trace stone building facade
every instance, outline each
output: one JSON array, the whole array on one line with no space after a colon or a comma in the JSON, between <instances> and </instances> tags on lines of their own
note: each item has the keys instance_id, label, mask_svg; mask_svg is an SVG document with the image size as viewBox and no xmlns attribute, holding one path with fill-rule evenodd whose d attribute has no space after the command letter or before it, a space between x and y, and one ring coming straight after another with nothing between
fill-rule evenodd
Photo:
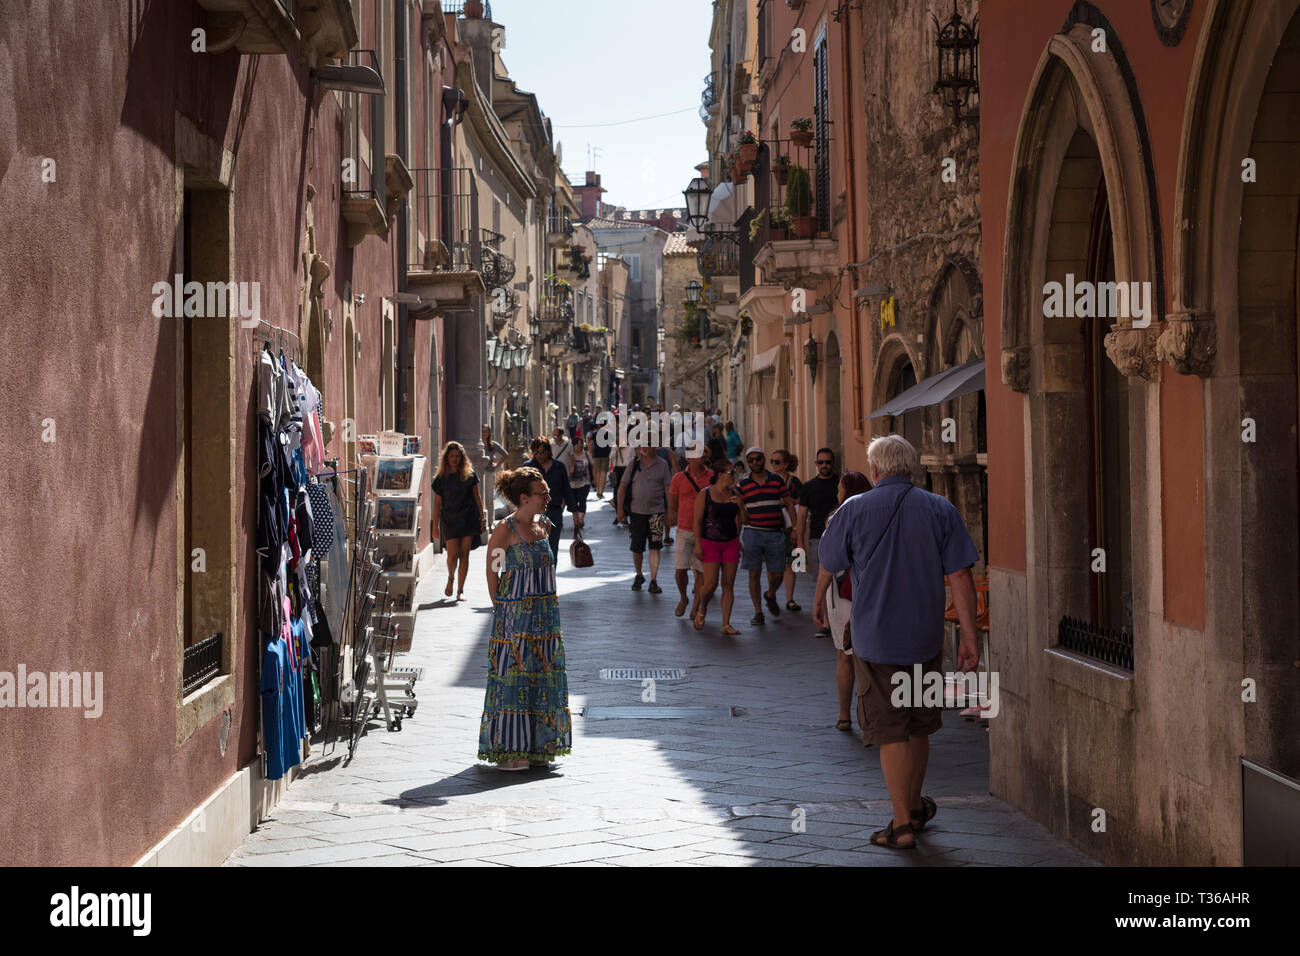
<instances>
[{"instance_id":1,"label":"stone building facade","mask_svg":"<svg viewBox=\"0 0 1300 956\"><path fill-rule=\"evenodd\" d=\"M1294 861L1300 784L1300 694L1294 621L1300 610L1300 524L1297 433L1297 224L1300 214L1300 2L1153 4L1062 2L987 5L981 24L983 238L987 303L986 354L1000 361L988 378L991 653L1001 680L1001 714L991 722L991 788L1098 858L1112 862L1217 865ZM1149 306L1099 309L1091 291L1113 282L1134 283ZM1053 281L1081 290L1068 313L1052 307L1048 290ZM1272 788L1271 811L1251 800L1261 786Z\"/></svg>"},{"instance_id":2,"label":"stone building facade","mask_svg":"<svg viewBox=\"0 0 1300 956\"><path fill-rule=\"evenodd\" d=\"M696 250L686 243L684 232L668 235L664 250L664 389L663 404L669 408L678 403L683 410L711 409L717 398L717 377L718 343L723 339L730 324L711 316L705 321L717 323L716 334L702 341L699 333L710 331L700 325L698 312L687 308L687 285L693 281L702 288L705 283L698 270Z\"/></svg>"}]
</instances>

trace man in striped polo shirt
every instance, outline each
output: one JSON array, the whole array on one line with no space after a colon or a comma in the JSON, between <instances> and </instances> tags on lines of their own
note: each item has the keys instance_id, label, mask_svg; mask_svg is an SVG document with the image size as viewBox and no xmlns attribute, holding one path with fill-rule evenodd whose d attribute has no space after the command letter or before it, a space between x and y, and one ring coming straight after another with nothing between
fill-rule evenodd
<instances>
[{"instance_id":1,"label":"man in striped polo shirt","mask_svg":"<svg viewBox=\"0 0 1300 956\"><path fill-rule=\"evenodd\" d=\"M742 558L740 567L749 572L749 589L755 610L751 625L765 624L760 597L760 577L765 564L768 572L769 588L763 595L769 609L777 617L780 613L775 594L782 581L785 565L786 541L784 531L787 513L794 512L788 486L780 476L766 469L766 456L761 448L754 446L747 450L745 457L750 473L738 482L737 488L744 500L747 522L741 533Z\"/></svg>"}]
</instances>

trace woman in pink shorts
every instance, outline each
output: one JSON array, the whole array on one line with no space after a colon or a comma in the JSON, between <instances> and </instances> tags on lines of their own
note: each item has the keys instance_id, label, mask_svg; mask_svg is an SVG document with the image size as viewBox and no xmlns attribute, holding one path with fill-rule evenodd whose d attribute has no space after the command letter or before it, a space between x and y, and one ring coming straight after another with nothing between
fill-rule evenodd
<instances>
[{"instance_id":1,"label":"woman in pink shorts","mask_svg":"<svg viewBox=\"0 0 1300 956\"><path fill-rule=\"evenodd\" d=\"M694 553L704 566L699 586L700 595L693 623L696 630L703 630L708 605L722 575L722 635L735 635L740 633L730 625L729 620L734 601L734 585L740 554L739 532L746 519L743 500L736 489L732 463L720 458L714 464L709 486L696 496L694 518Z\"/></svg>"}]
</instances>

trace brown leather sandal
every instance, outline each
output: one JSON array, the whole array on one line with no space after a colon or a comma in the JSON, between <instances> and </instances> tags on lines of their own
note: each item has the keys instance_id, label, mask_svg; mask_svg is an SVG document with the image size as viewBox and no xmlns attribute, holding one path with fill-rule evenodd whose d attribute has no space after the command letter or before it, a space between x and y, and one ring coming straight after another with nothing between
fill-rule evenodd
<instances>
[{"instance_id":1,"label":"brown leather sandal","mask_svg":"<svg viewBox=\"0 0 1300 956\"><path fill-rule=\"evenodd\" d=\"M911 823L896 827L890 826L872 834L871 843L876 846L901 850L910 850L916 848L916 839ZM913 835L913 842L909 844L898 843L898 838L905 835Z\"/></svg>"},{"instance_id":2,"label":"brown leather sandal","mask_svg":"<svg viewBox=\"0 0 1300 956\"><path fill-rule=\"evenodd\" d=\"M933 799L926 796L921 796L922 808L911 811L911 827L914 833L922 831L928 823L937 813L937 805Z\"/></svg>"}]
</instances>

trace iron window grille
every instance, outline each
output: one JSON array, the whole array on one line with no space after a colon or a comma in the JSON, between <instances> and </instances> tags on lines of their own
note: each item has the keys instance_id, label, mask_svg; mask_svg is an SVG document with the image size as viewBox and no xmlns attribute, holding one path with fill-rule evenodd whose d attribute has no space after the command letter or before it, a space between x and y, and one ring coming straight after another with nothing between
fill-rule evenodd
<instances>
[{"instance_id":1,"label":"iron window grille","mask_svg":"<svg viewBox=\"0 0 1300 956\"><path fill-rule=\"evenodd\" d=\"M182 696L188 696L220 674L222 655L223 637L222 633L216 633L186 648L183 653L182 684Z\"/></svg>"},{"instance_id":2,"label":"iron window grille","mask_svg":"<svg viewBox=\"0 0 1300 956\"><path fill-rule=\"evenodd\" d=\"M1058 645L1065 649L1116 667L1132 671L1134 667L1134 645L1133 634L1125 629L1101 627L1079 619L1066 616L1061 619L1058 628Z\"/></svg>"}]
</instances>

